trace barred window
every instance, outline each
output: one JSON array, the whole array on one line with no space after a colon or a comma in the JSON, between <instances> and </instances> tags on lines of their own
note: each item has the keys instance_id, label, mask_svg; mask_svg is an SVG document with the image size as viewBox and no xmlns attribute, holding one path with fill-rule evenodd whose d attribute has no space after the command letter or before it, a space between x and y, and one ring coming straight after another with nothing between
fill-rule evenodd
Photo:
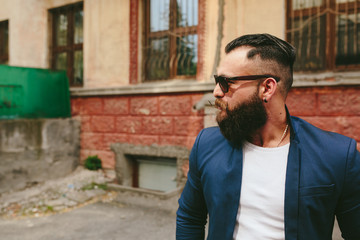
<instances>
[{"instance_id":1,"label":"barred window","mask_svg":"<svg viewBox=\"0 0 360 240\"><path fill-rule=\"evenodd\" d=\"M4 21L1 21L0 24L0 64L7 64L8 62L9 57L8 48L8 38L9 40L8 33L8 20Z\"/></svg>"},{"instance_id":2,"label":"barred window","mask_svg":"<svg viewBox=\"0 0 360 240\"><path fill-rule=\"evenodd\" d=\"M143 63L145 75L145 81L173 79L176 78L190 78L195 76L197 71L198 53L198 37L197 33L198 17L198 0L146 0L145 9L145 32L144 61Z\"/></svg>"},{"instance_id":3,"label":"barred window","mask_svg":"<svg viewBox=\"0 0 360 240\"><path fill-rule=\"evenodd\" d=\"M287 0L287 38L297 49L297 59L294 66L294 71L315 71L351 69L360 69L360 0Z\"/></svg>"},{"instance_id":4,"label":"barred window","mask_svg":"<svg viewBox=\"0 0 360 240\"><path fill-rule=\"evenodd\" d=\"M71 86L83 86L83 2L49 10L51 11L52 17L52 48L51 65L53 69L60 70L66 70L69 80Z\"/></svg>"}]
</instances>

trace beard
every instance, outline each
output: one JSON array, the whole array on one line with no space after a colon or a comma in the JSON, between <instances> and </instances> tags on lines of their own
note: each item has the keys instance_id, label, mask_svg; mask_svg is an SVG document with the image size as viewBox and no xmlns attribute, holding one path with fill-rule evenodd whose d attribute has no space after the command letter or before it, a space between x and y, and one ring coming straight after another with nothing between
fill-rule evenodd
<instances>
[{"instance_id":1,"label":"beard","mask_svg":"<svg viewBox=\"0 0 360 240\"><path fill-rule=\"evenodd\" d=\"M244 141L247 139L266 123L268 116L265 108L262 101L256 93L251 96L249 100L236 106L231 110L229 110L228 105L222 102L217 98L214 105L222 109L222 111L226 111L226 115L222 117L222 112L218 112L216 119L222 134L229 141L237 148L241 147Z\"/></svg>"}]
</instances>

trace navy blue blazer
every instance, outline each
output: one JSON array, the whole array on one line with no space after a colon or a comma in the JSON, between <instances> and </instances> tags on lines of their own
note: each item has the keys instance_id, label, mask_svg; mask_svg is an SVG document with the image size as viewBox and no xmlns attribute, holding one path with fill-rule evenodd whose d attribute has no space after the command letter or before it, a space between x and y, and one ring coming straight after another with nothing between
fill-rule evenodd
<instances>
[{"instance_id":1,"label":"navy blue blazer","mask_svg":"<svg viewBox=\"0 0 360 240\"><path fill-rule=\"evenodd\" d=\"M321 130L303 120L292 116L290 120L291 130L285 189L285 224L285 240L331 240L335 217L336 215L344 239L360 239L360 155L356 148L356 141L342 135ZM179 201L179 207L177 213L177 220L176 235L177 239L204 239L204 227L209 216L208 240L223 240L232 239L239 205L242 175L242 149L234 148L223 136L218 127L203 129L196 140L190 155L190 168L187 182Z\"/></svg>"}]
</instances>

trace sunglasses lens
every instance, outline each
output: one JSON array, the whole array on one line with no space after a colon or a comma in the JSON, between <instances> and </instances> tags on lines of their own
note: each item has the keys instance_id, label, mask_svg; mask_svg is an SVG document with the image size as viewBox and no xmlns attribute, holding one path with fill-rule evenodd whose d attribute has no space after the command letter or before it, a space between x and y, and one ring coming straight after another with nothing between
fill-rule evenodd
<instances>
[{"instance_id":1,"label":"sunglasses lens","mask_svg":"<svg viewBox=\"0 0 360 240\"><path fill-rule=\"evenodd\" d=\"M219 80L220 87L223 92L226 93L228 90L228 86L227 81L223 78L221 77Z\"/></svg>"},{"instance_id":2,"label":"sunglasses lens","mask_svg":"<svg viewBox=\"0 0 360 240\"><path fill-rule=\"evenodd\" d=\"M217 85L218 83L220 87L223 92L224 93L228 92L228 86L227 82L224 77L220 76L215 76L215 82Z\"/></svg>"}]
</instances>

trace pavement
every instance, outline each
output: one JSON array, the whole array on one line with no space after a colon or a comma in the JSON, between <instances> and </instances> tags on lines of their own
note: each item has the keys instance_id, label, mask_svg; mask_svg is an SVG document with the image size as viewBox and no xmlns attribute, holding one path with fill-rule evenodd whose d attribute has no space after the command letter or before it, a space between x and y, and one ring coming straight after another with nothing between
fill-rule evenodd
<instances>
[{"instance_id":1,"label":"pavement","mask_svg":"<svg viewBox=\"0 0 360 240\"><path fill-rule=\"evenodd\" d=\"M177 190L171 193L154 193L147 191L121 187L113 183L116 175L112 172L90 171L80 167L70 175L61 179L52 180L18 191L11 192L0 195L0 227L1 239L12 240L79 240L83 239L92 240L131 240L135 239L160 240L175 239L175 224L177 200L181 191ZM332 240L338 240L342 239L336 223Z\"/></svg>"},{"instance_id":2,"label":"pavement","mask_svg":"<svg viewBox=\"0 0 360 240\"><path fill-rule=\"evenodd\" d=\"M0 227L1 239L12 240L68 240L72 239L103 240L119 240L146 239L150 240L175 239L175 208L177 194L166 197L166 194L150 194L139 191L132 191L117 187L112 183L115 178L114 173L99 171L90 171L80 167L71 174L61 179L57 179L22 190L7 193L0 195ZM134 201L134 199L142 199L142 201Z\"/></svg>"},{"instance_id":3,"label":"pavement","mask_svg":"<svg viewBox=\"0 0 360 240\"><path fill-rule=\"evenodd\" d=\"M116 204L112 202L97 202L73 210L65 213L61 213L47 216L8 220L4 219L0 219L0 225L1 239L12 240L79 240L83 239L92 240L130 240L145 239L150 240L175 239L175 215L160 210L141 208L133 206L127 206Z\"/></svg>"}]
</instances>

